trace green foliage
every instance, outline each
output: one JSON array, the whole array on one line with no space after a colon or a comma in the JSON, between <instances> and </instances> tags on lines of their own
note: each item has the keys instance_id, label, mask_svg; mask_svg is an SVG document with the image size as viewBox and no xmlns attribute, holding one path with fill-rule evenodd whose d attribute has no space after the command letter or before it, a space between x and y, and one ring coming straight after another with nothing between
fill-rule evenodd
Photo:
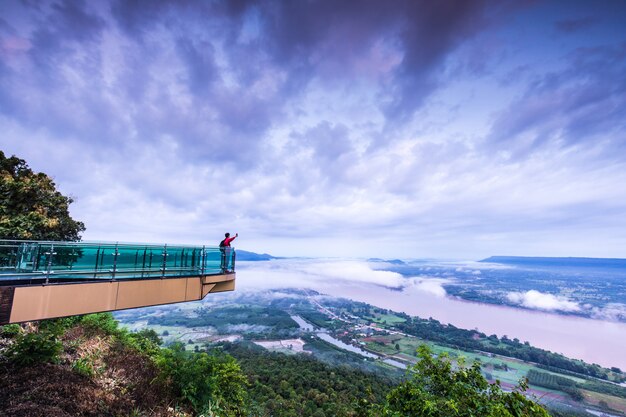
<instances>
[{"instance_id":1,"label":"green foliage","mask_svg":"<svg viewBox=\"0 0 626 417\"><path fill-rule=\"evenodd\" d=\"M45 363L56 362L63 346L59 338L65 331L81 321L83 319L77 316L68 318L45 320L36 323L36 330L24 332L19 325L11 325L3 326L2 336L7 336L12 335L14 342L6 350L4 354L10 362L14 363L20 366L26 366L41 363Z\"/></svg>"},{"instance_id":2,"label":"green foliage","mask_svg":"<svg viewBox=\"0 0 626 417\"><path fill-rule=\"evenodd\" d=\"M5 352L5 355L9 361L19 366L26 366L41 363L56 362L62 349L62 345L58 340L54 333L47 331L38 331L36 332L22 333L18 334L13 344L11 344Z\"/></svg>"},{"instance_id":3,"label":"green foliage","mask_svg":"<svg viewBox=\"0 0 626 417\"><path fill-rule=\"evenodd\" d=\"M612 384L595 380L588 380L583 384L576 385L580 388L601 393L619 397L626 398L626 388L615 384Z\"/></svg>"},{"instance_id":4,"label":"green foliage","mask_svg":"<svg viewBox=\"0 0 626 417\"><path fill-rule=\"evenodd\" d=\"M163 343L161 339L155 330L145 328L147 329L143 329L138 332L133 334L136 338L144 338L148 340L154 344L159 346Z\"/></svg>"},{"instance_id":5,"label":"green foliage","mask_svg":"<svg viewBox=\"0 0 626 417\"><path fill-rule=\"evenodd\" d=\"M159 353L162 342L155 331L151 329L144 329L136 333L130 333L125 329L119 327L117 321L111 313L97 313L83 316L78 318L79 322L87 332L101 332L107 335L115 337L119 343L129 348L133 349L154 359Z\"/></svg>"},{"instance_id":6,"label":"green foliage","mask_svg":"<svg viewBox=\"0 0 626 417\"><path fill-rule=\"evenodd\" d=\"M20 366L26 366L41 363L45 363L56 362L63 346L59 338L65 331L81 321L82 317L75 317L47 320L37 322L37 329L29 332L23 332L18 325L3 326L15 334L14 341L5 352L5 356L12 362Z\"/></svg>"},{"instance_id":7,"label":"green foliage","mask_svg":"<svg viewBox=\"0 0 626 417\"><path fill-rule=\"evenodd\" d=\"M543 387L562 391L570 395L570 397L576 401L582 401L584 397L581 391L577 387L577 383L572 379L531 369L527 375L528 382L531 384Z\"/></svg>"},{"instance_id":8,"label":"green foliage","mask_svg":"<svg viewBox=\"0 0 626 417\"><path fill-rule=\"evenodd\" d=\"M570 395L574 400L579 401L584 399L580 389L584 389L618 397L626 398L626 388L622 387L618 385L590 379L582 383L578 383L572 379L534 370L530 370L527 375L529 383L547 388L560 390Z\"/></svg>"},{"instance_id":9,"label":"green foliage","mask_svg":"<svg viewBox=\"0 0 626 417\"><path fill-rule=\"evenodd\" d=\"M56 186L52 179L43 173L34 173L28 166L25 161L14 156L7 158L4 153L0 150L0 239L57 240L68 240L73 241L80 240L80 233L86 229L83 223L72 219L69 213L69 205L73 202L72 198L66 197L56 190Z\"/></svg>"},{"instance_id":10,"label":"green foliage","mask_svg":"<svg viewBox=\"0 0 626 417\"><path fill-rule=\"evenodd\" d=\"M9 325L0 326L0 336L7 338L13 338L19 334L21 333L21 327L17 324L7 324Z\"/></svg>"},{"instance_id":11,"label":"green foliage","mask_svg":"<svg viewBox=\"0 0 626 417\"><path fill-rule=\"evenodd\" d=\"M250 343L223 343L223 349L237 359L250 382L249 392L252 415L283 417L293 417L318 415L327 416L346 416L365 415L371 404L383 401L392 384L391 380L371 373L363 372L348 366L330 366L308 355L287 355L268 351Z\"/></svg>"},{"instance_id":12,"label":"green foliage","mask_svg":"<svg viewBox=\"0 0 626 417\"><path fill-rule=\"evenodd\" d=\"M574 387L577 382L569 378L556 375L548 373L538 371L531 369L527 374L528 382L531 384L553 389L559 390L568 387Z\"/></svg>"},{"instance_id":13,"label":"green foliage","mask_svg":"<svg viewBox=\"0 0 626 417\"><path fill-rule=\"evenodd\" d=\"M82 320L82 316L71 316L73 317L54 319L48 320L44 320L37 322L38 330L40 332L47 332L56 336L61 336L67 329L71 328Z\"/></svg>"},{"instance_id":14,"label":"green foliage","mask_svg":"<svg viewBox=\"0 0 626 417\"><path fill-rule=\"evenodd\" d=\"M108 335L117 335L121 332L118 328L118 323L115 319L111 313L98 313L82 316L80 323L85 329L89 331L100 331Z\"/></svg>"},{"instance_id":15,"label":"green foliage","mask_svg":"<svg viewBox=\"0 0 626 417\"><path fill-rule=\"evenodd\" d=\"M609 369L605 369L595 364L588 364L582 361L568 358L562 355L521 343L517 340L504 337L500 339L495 335L487 336L474 330L461 329L451 325L442 325L439 321L432 319L423 319L397 313L397 315L405 318L407 322L395 324L396 328L408 334L446 346L460 348L467 351L482 351L519 359L539 364L540 367L560 373L567 372L574 373L578 376L585 375L608 380L612 373Z\"/></svg>"},{"instance_id":16,"label":"green foliage","mask_svg":"<svg viewBox=\"0 0 626 417\"><path fill-rule=\"evenodd\" d=\"M396 387L388 394L386 404L378 409L374 409L374 415L415 417L468 417L472 416L491 417L549 417L547 411L541 406L525 397L522 393L526 388L526 383L522 382L519 388L510 393L503 392L498 383L490 384L481 374L480 365L476 362L468 368L462 363L458 363L458 369L454 369L452 364L445 354L436 359L427 346L422 345L417 353L421 360L410 371L409 379Z\"/></svg>"},{"instance_id":17,"label":"green foliage","mask_svg":"<svg viewBox=\"0 0 626 417\"><path fill-rule=\"evenodd\" d=\"M582 391L577 388L573 387L569 387L562 390L569 395L575 401L580 402L584 400L584 396L582 392Z\"/></svg>"},{"instance_id":18,"label":"green foliage","mask_svg":"<svg viewBox=\"0 0 626 417\"><path fill-rule=\"evenodd\" d=\"M216 415L235 416L245 416L246 379L236 361L232 356L224 354L190 353L186 352L182 344L178 343L167 349L162 349L156 363L161 370L161 376L171 383L177 397L181 400L191 405L196 412L210 411Z\"/></svg>"},{"instance_id":19,"label":"green foliage","mask_svg":"<svg viewBox=\"0 0 626 417\"><path fill-rule=\"evenodd\" d=\"M174 312L161 316L152 316L148 318L148 325L177 326L184 326L189 328L210 326L216 328L217 332L225 334L232 332L233 326L238 326L238 332L244 332L257 338L267 337L274 338L289 337L298 326L285 311L270 307L249 307L230 306L219 308L201 308L196 311L197 315L191 318L184 312Z\"/></svg>"},{"instance_id":20,"label":"green foliage","mask_svg":"<svg viewBox=\"0 0 626 417\"><path fill-rule=\"evenodd\" d=\"M297 313L307 321L313 324L317 327L322 328L333 329L334 324L333 321L328 318L328 316L318 311L313 309L308 308L305 310L301 310Z\"/></svg>"},{"instance_id":21,"label":"green foliage","mask_svg":"<svg viewBox=\"0 0 626 417\"><path fill-rule=\"evenodd\" d=\"M89 377L93 376L95 372L92 362L89 358L78 358L72 365L72 369L77 373L84 376Z\"/></svg>"},{"instance_id":22,"label":"green foliage","mask_svg":"<svg viewBox=\"0 0 626 417\"><path fill-rule=\"evenodd\" d=\"M120 329L116 334L119 341L126 346L146 355L149 357L154 358L158 356L162 342L154 330L148 329L144 329L136 333L128 333L127 331Z\"/></svg>"}]
</instances>

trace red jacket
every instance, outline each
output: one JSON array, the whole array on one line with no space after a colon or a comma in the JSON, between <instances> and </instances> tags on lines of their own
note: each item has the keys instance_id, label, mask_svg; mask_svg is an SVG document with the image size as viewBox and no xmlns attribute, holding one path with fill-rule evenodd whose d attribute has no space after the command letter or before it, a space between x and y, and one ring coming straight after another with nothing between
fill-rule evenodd
<instances>
[{"instance_id":1,"label":"red jacket","mask_svg":"<svg viewBox=\"0 0 626 417\"><path fill-rule=\"evenodd\" d=\"M224 242L224 246L226 247L230 247L230 242L234 240L237 236L233 236L235 237L225 238L223 242Z\"/></svg>"}]
</instances>

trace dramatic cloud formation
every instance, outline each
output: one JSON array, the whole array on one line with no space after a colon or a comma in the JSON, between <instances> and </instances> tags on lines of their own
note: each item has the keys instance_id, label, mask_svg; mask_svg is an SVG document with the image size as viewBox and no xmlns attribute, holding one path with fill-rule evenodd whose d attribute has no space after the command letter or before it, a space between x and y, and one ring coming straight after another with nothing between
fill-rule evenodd
<instances>
[{"instance_id":1,"label":"dramatic cloud formation","mask_svg":"<svg viewBox=\"0 0 626 417\"><path fill-rule=\"evenodd\" d=\"M507 298L510 302L518 304L528 308L550 311L577 312L581 310L579 304L561 297L556 296L552 294L545 293L535 290L531 290L524 292L511 292L507 294Z\"/></svg>"},{"instance_id":2,"label":"dramatic cloud formation","mask_svg":"<svg viewBox=\"0 0 626 417\"><path fill-rule=\"evenodd\" d=\"M63 192L77 197L71 213L87 225L86 239L199 243L217 243L225 231L240 232L239 247L282 255L480 258L495 254L622 257L626 241L626 53L625 4L619 1L525 2L400 0L395 2L317 1L85 1L53 0L38 2L7 0L0 7L0 150L26 159L33 168L52 175Z\"/></svg>"}]
</instances>

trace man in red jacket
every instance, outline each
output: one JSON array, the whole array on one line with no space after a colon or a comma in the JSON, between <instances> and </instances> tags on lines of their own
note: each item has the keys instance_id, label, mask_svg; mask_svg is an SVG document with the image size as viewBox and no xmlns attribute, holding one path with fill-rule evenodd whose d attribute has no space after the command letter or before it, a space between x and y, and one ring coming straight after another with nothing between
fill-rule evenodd
<instances>
[{"instance_id":1,"label":"man in red jacket","mask_svg":"<svg viewBox=\"0 0 626 417\"><path fill-rule=\"evenodd\" d=\"M230 243L239 236L237 232L234 237L230 238L230 233L225 233L225 239L220 242L221 260L221 268L223 273L227 273L230 272L228 268L229 263L231 256L231 249Z\"/></svg>"},{"instance_id":2,"label":"man in red jacket","mask_svg":"<svg viewBox=\"0 0 626 417\"><path fill-rule=\"evenodd\" d=\"M220 247L230 247L230 242L231 242L238 237L238 233L236 233L234 237L230 238L230 233L225 233L225 239L220 243Z\"/></svg>"}]
</instances>

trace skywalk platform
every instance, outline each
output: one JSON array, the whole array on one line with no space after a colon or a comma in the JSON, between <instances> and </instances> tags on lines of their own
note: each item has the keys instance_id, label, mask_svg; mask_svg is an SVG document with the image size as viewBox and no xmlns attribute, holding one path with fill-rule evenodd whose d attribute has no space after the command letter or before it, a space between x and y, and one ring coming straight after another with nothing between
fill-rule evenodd
<instances>
[{"instance_id":1,"label":"skywalk platform","mask_svg":"<svg viewBox=\"0 0 626 417\"><path fill-rule=\"evenodd\" d=\"M234 248L222 251L217 247L173 245L130 244L95 242L0 241L0 325L76 315L198 300L203 299L207 294L235 290L235 269L236 252Z\"/></svg>"}]
</instances>

